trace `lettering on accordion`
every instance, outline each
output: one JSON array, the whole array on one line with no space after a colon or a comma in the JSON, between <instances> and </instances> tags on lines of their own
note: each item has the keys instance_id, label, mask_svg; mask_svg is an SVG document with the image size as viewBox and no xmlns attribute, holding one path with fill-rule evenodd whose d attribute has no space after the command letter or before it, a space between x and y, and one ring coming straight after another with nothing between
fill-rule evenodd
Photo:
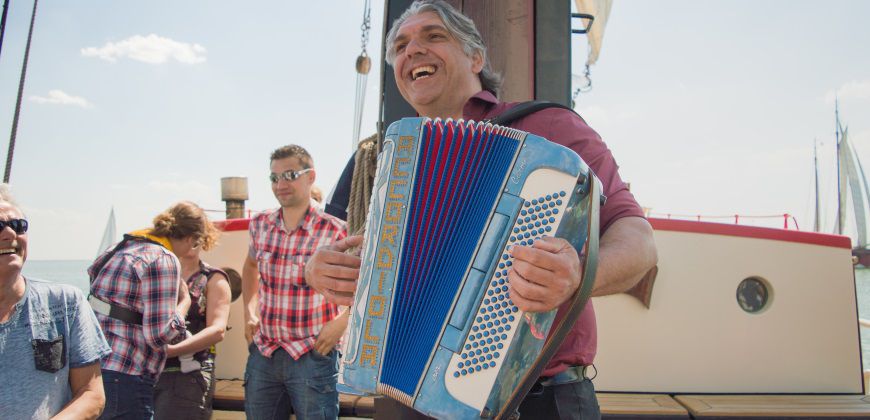
<instances>
[{"instance_id":1,"label":"lettering on accordion","mask_svg":"<svg viewBox=\"0 0 870 420\"><path fill-rule=\"evenodd\" d=\"M395 273L400 245L400 227L404 220L407 200L410 193L410 182L413 171L412 158L416 149L415 136L399 136L393 159L389 162L391 169L384 204L383 222L377 240L378 244L373 277L377 279L377 286L370 290L374 293L369 296L362 336L361 354L359 360L359 365L373 367L378 365L383 338L383 330L372 329L372 319L383 320L388 302L385 295L384 284L385 278Z\"/></svg>"},{"instance_id":2,"label":"lettering on accordion","mask_svg":"<svg viewBox=\"0 0 870 420\"><path fill-rule=\"evenodd\" d=\"M521 176L526 169L527 163L526 159L522 158L519 158L515 166L517 169L511 173L510 179L513 184L520 184L523 180Z\"/></svg>"}]
</instances>

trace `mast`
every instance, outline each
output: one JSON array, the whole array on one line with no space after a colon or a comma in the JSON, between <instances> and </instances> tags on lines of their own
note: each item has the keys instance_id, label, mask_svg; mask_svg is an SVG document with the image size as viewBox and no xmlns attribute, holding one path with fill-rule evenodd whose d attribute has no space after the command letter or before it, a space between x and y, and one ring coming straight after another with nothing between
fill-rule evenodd
<instances>
[{"instance_id":1,"label":"mast","mask_svg":"<svg viewBox=\"0 0 870 420\"><path fill-rule=\"evenodd\" d=\"M841 161L840 128L838 106L838 98L835 98L835 131L837 162L837 213L835 233L842 235L845 216L844 211L842 191L843 175L841 171Z\"/></svg>"},{"instance_id":2,"label":"mast","mask_svg":"<svg viewBox=\"0 0 870 420\"><path fill-rule=\"evenodd\" d=\"M814 226L813 231L818 232L820 231L820 217L819 194L819 181L818 170L817 147L817 141L818 140L814 139L814 167L815 189L815 209Z\"/></svg>"}]
</instances>

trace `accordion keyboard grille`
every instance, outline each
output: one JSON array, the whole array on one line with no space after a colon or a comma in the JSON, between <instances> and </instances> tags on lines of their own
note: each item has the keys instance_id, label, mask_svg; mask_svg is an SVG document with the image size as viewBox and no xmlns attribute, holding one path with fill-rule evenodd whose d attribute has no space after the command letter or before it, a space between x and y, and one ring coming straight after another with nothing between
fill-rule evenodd
<instances>
[{"instance_id":1,"label":"accordion keyboard grille","mask_svg":"<svg viewBox=\"0 0 870 420\"><path fill-rule=\"evenodd\" d=\"M504 359L505 348L511 340L522 315L509 297L508 272L513 262L513 257L508 253L513 245L530 246L539 238L545 235L552 236L566 195L566 191L556 191L551 194L526 201L513 227L504 253L500 257L499 263L488 285L481 305L476 315L475 321L459 355L462 360L455 364L449 372L456 379L491 369L496 369ZM541 339L545 338L545 332L532 330L532 334Z\"/></svg>"}]
</instances>

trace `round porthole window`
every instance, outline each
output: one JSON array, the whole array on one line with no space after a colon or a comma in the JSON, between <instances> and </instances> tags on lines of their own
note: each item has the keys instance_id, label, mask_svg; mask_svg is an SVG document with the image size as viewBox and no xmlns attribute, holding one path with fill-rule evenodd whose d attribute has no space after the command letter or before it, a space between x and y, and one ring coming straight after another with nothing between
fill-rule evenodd
<instances>
[{"instance_id":1,"label":"round porthole window","mask_svg":"<svg viewBox=\"0 0 870 420\"><path fill-rule=\"evenodd\" d=\"M736 292L736 296L738 304L745 312L754 314L760 312L768 307L771 300L771 288L767 282L757 277L750 277L743 280L739 285Z\"/></svg>"}]
</instances>

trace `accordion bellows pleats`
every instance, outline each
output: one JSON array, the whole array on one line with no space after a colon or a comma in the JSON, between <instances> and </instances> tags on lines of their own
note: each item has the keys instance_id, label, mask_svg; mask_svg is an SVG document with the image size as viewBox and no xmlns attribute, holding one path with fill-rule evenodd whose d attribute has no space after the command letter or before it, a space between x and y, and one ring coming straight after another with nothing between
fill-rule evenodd
<instances>
[{"instance_id":1,"label":"accordion bellows pleats","mask_svg":"<svg viewBox=\"0 0 870 420\"><path fill-rule=\"evenodd\" d=\"M591 233L586 220L593 212L579 203L591 193L587 186L598 182L583 161L571 150L525 132L478 122L406 118L389 126L381 152L367 220L361 268L340 375L340 382L360 392L384 394L426 414L441 418L471 418L500 416L508 402L523 397L516 392L521 381L528 381L531 368L546 362L539 357L556 312L523 313L510 300L507 275L513 260L509 249L516 244L529 245L542 236L564 236L580 251Z\"/></svg>"}]
</instances>

